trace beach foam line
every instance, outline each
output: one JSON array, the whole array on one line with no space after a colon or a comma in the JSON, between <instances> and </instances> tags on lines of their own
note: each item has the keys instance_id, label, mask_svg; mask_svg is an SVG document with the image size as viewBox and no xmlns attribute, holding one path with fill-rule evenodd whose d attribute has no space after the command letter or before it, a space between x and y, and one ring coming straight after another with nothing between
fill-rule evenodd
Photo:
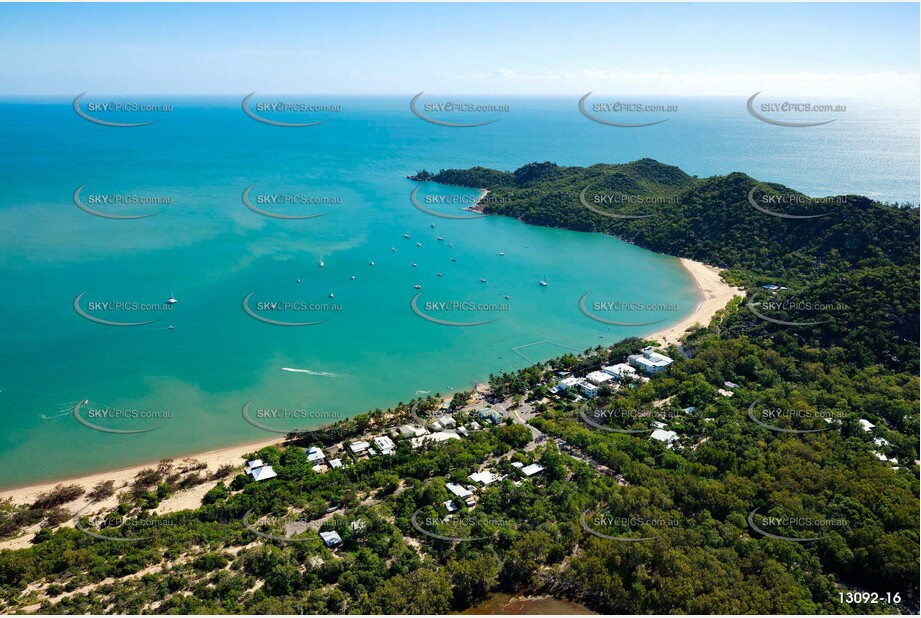
<instances>
[{"instance_id":1,"label":"beach foam line","mask_svg":"<svg viewBox=\"0 0 921 618\"><path fill-rule=\"evenodd\" d=\"M320 371L315 371L306 369L283 367L282 371L301 373L314 376L327 377L341 377L341 375L336 373Z\"/></svg>"}]
</instances>

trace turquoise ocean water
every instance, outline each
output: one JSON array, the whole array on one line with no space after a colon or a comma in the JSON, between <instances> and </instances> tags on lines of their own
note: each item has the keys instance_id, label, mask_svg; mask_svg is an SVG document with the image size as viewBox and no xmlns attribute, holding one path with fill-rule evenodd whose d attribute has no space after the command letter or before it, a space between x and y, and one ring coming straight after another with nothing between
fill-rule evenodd
<instances>
[{"instance_id":1,"label":"turquoise ocean water","mask_svg":"<svg viewBox=\"0 0 921 618\"><path fill-rule=\"evenodd\" d=\"M861 193L881 200L918 202L918 111L851 107L846 117L820 128L785 129L758 122L745 111L744 99L688 100L663 125L621 130L593 123L579 114L574 99L511 98L498 123L476 128L446 128L412 116L407 97L324 97L316 102L341 105L341 112L311 115L331 121L311 128L281 128L260 123L242 114L239 97L126 99L175 105L171 113L95 115L119 123L159 118L155 125L135 128L105 128L76 116L69 97L0 99L0 283L5 297L0 334L0 487L8 487L176 456L272 436L246 423L240 409L293 409L301 418L260 419L281 431L326 422L423 394L464 389L496 372L667 326L692 311L699 299L695 285L677 261L604 236L532 227L505 218L438 219L413 208L408 197L417 184L404 178L419 169L482 166L511 170L534 160L577 166L650 157L700 176L740 171L814 195ZM578 310L578 299L590 290L592 300L669 304L659 311L606 313L609 320L663 322L649 327L613 327L590 320ZM497 320L481 326L458 328L429 323L411 312L410 300L421 291L420 301L506 304L505 311L425 311L433 317L453 321ZM81 200L108 194L169 197L171 203L154 205L96 204L91 208L108 213L159 215L130 221L99 218L77 209L72 195L82 185ZM329 213L316 219L284 220L264 217L244 207L240 194L251 185L250 203L267 194L326 198L327 204L257 204L281 214ZM271 320L324 322L313 326L285 327L260 322L243 311L242 300L250 292L251 309L263 301L333 305L316 311L255 311ZM94 302L161 303L172 294L179 301L168 311L101 310ZM125 322L157 320L145 326L119 327L94 323L74 310L74 298L83 293L78 306L94 318ZM418 196L470 197L477 191L431 185ZM136 434L105 433L86 428L72 416L75 405L83 418L110 430L154 430ZM95 411L115 409L159 418L91 418ZM464 215L457 205L430 199L431 209ZM266 116L291 122L298 114Z\"/></svg>"}]
</instances>

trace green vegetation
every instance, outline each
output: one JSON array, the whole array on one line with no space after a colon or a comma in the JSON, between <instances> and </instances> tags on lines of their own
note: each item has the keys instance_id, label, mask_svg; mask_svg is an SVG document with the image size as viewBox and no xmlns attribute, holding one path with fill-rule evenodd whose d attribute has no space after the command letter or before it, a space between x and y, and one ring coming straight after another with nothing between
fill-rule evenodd
<instances>
[{"instance_id":1,"label":"green vegetation","mask_svg":"<svg viewBox=\"0 0 921 618\"><path fill-rule=\"evenodd\" d=\"M547 593L576 600L603 613L917 613L919 593L918 212L848 196L828 218L784 220L757 211L746 200L756 182L740 174L701 180L645 159L631 164L569 168L534 163L511 173L480 168L420 174L420 178L490 189L487 211L515 216L531 223L614 233L642 246L727 267L730 280L771 301L794 298L843 304L807 314L786 308L770 313L781 320L821 322L792 327L761 319L739 300L664 352L675 360L667 373L606 388L589 404L549 393L564 370L577 375L624 360L646 344L637 338L490 378L491 396L536 412L529 424L503 423L461 439L413 450L402 440L395 454L355 460L346 467L317 475L300 446L333 444L406 421L412 403L421 415L440 405L439 395L363 415L298 439L298 443L248 454L274 466L279 477L259 484L228 470L206 479L190 465L179 474L169 462L142 472L104 521L153 522L161 525L96 527L84 517L86 528L130 542L100 540L69 527L43 529L29 548L0 551L0 611L35 610L46 613L440 613L463 610L497 592ZM660 212L658 217L631 220L607 218L581 206L578 196L589 183L596 190L661 198L643 206L624 204L621 214ZM0 534L62 516L52 513L74 499L64 487L45 497L47 509L0 505ZM172 492L207 480L214 484L198 509L157 517L153 509ZM467 482L468 474L486 468L505 478L482 489L472 510L448 493L446 482ZM818 541L779 540L756 532L747 521L754 509L766 517L825 519L836 523L808 529L786 522L767 526L773 534L795 538L818 532ZM841 603L838 593L851 589L900 594L901 605ZM814 433L777 432L751 421L749 409L801 410L809 414L771 419L775 427ZM649 436L655 419L679 435L672 449ZM429 533L480 540L452 543L422 534L412 525L413 515ZM328 549L317 533L335 530L343 544ZM545 470L526 481L516 465L541 464ZM450 404L457 416L473 394L461 393ZM114 487L101 485L90 493L97 500L113 496ZM449 520L443 503L451 498L460 510ZM599 411L598 428L584 421L585 414ZM767 282L790 288L769 293L759 287ZM625 543L595 534L648 540ZM899 462L881 462L877 451ZM625 525L617 516L642 520ZM876 425L865 432L860 418Z\"/></svg>"},{"instance_id":2,"label":"green vegetation","mask_svg":"<svg viewBox=\"0 0 921 618\"><path fill-rule=\"evenodd\" d=\"M768 283L788 287L771 298L775 302L791 301L825 305L846 305L849 309L803 313L775 312L772 317L789 321L823 322L813 326L797 328L795 333L784 333L749 314L749 324L732 325L747 329L761 321L756 337L776 337L786 353L796 346L821 349L819 362L834 362L832 357L843 354L849 362L861 367L877 364L918 374L919 309L918 305L919 209L876 204L865 197L846 196L833 200L814 200L780 185L761 183L741 173L704 179L692 178L677 168L646 159L626 164L562 167L549 163L531 163L511 173L478 168L419 173L432 181L490 190L489 199L483 202L484 212L514 217L530 224L611 234L648 249L726 268L727 281L753 289ZM785 202L769 207L777 213L799 215L828 214L817 219L791 220L767 215L750 205L748 195L754 187L757 194L784 198ZM650 217L641 219L619 219L597 213L583 206L579 198L584 189L586 201L594 208L610 214ZM595 195L610 201L595 205Z\"/></svg>"}]
</instances>

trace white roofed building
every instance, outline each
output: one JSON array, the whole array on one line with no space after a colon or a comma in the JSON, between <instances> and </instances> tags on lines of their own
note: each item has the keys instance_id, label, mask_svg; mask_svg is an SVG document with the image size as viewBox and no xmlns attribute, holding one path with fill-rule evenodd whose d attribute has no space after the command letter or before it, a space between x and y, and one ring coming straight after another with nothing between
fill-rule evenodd
<instances>
[{"instance_id":1,"label":"white roofed building","mask_svg":"<svg viewBox=\"0 0 921 618\"><path fill-rule=\"evenodd\" d=\"M325 459L325 455L323 451L318 447L310 447L305 450L307 457L308 461L314 464L323 463Z\"/></svg>"},{"instance_id":2,"label":"white roofed building","mask_svg":"<svg viewBox=\"0 0 921 618\"><path fill-rule=\"evenodd\" d=\"M485 487L501 479L499 477L490 471L483 471L481 472L477 472L468 476L470 480L477 484Z\"/></svg>"},{"instance_id":3,"label":"white roofed building","mask_svg":"<svg viewBox=\"0 0 921 618\"><path fill-rule=\"evenodd\" d=\"M636 369L628 364L623 363L613 365L604 367L603 371L618 380L620 380L626 377L635 377L637 374Z\"/></svg>"},{"instance_id":4,"label":"white roofed building","mask_svg":"<svg viewBox=\"0 0 921 618\"><path fill-rule=\"evenodd\" d=\"M656 352L647 347L640 355L632 355L628 357L628 362L635 367L647 374L655 374L666 370L674 361L669 357L660 353Z\"/></svg>"},{"instance_id":5,"label":"white roofed building","mask_svg":"<svg viewBox=\"0 0 921 618\"><path fill-rule=\"evenodd\" d=\"M394 442L389 437L385 436L373 437L373 441L377 448L379 452L385 455L389 455L395 450L396 446Z\"/></svg>"},{"instance_id":6,"label":"white roofed building","mask_svg":"<svg viewBox=\"0 0 921 618\"><path fill-rule=\"evenodd\" d=\"M521 471L525 476L529 477L533 476L537 474L545 469L542 465L538 464L530 464L530 465L522 467Z\"/></svg>"},{"instance_id":7,"label":"white roofed building","mask_svg":"<svg viewBox=\"0 0 921 618\"><path fill-rule=\"evenodd\" d=\"M355 441L350 444L349 448L353 455L360 456L366 455L368 450L370 449L370 444L365 441Z\"/></svg>"},{"instance_id":8,"label":"white roofed building","mask_svg":"<svg viewBox=\"0 0 921 618\"><path fill-rule=\"evenodd\" d=\"M459 434L453 431L441 431L419 437L413 438L410 441L411 447L415 449L428 442L439 443L452 439L460 440L461 439Z\"/></svg>"},{"instance_id":9,"label":"white roofed building","mask_svg":"<svg viewBox=\"0 0 921 618\"><path fill-rule=\"evenodd\" d=\"M668 448L671 448L674 443L677 439L677 435L676 432L662 429L656 429L651 433L651 438L665 443Z\"/></svg>"},{"instance_id":10,"label":"white roofed building","mask_svg":"<svg viewBox=\"0 0 921 618\"><path fill-rule=\"evenodd\" d=\"M270 479L278 476L271 465L267 465L260 459L248 461L245 467L245 473L253 478L254 481L261 481Z\"/></svg>"},{"instance_id":11,"label":"white roofed building","mask_svg":"<svg viewBox=\"0 0 921 618\"><path fill-rule=\"evenodd\" d=\"M604 371L593 371L586 376L586 380L587 380L593 384L599 386L605 383L614 379L614 377L608 373Z\"/></svg>"},{"instance_id":12,"label":"white roofed building","mask_svg":"<svg viewBox=\"0 0 921 618\"><path fill-rule=\"evenodd\" d=\"M319 535L324 542L327 547L332 547L341 544L342 540L340 536L337 532L333 531L329 531L327 532L320 532Z\"/></svg>"}]
</instances>

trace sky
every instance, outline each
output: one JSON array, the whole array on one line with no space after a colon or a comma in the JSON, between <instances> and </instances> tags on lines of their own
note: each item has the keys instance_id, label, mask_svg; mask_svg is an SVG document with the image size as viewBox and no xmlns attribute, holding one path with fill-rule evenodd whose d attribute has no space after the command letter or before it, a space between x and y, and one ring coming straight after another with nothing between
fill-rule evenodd
<instances>
[{"instance_id":1,"label":"sky","mask_svg":"<svg viewBox=\"0 0 921 618\"><path fill-rule=\"evenodd\" d=\"M869 97L910 104L919 102L919 7L917 3L526 4L101 4L0 4L0 95L31 94L244 94L255 91L273 93L413 94L423 90L442 93L571 95L589 92L694 96L748 96L755 92L836 98Z\"/></svg>"}]
</instances>

